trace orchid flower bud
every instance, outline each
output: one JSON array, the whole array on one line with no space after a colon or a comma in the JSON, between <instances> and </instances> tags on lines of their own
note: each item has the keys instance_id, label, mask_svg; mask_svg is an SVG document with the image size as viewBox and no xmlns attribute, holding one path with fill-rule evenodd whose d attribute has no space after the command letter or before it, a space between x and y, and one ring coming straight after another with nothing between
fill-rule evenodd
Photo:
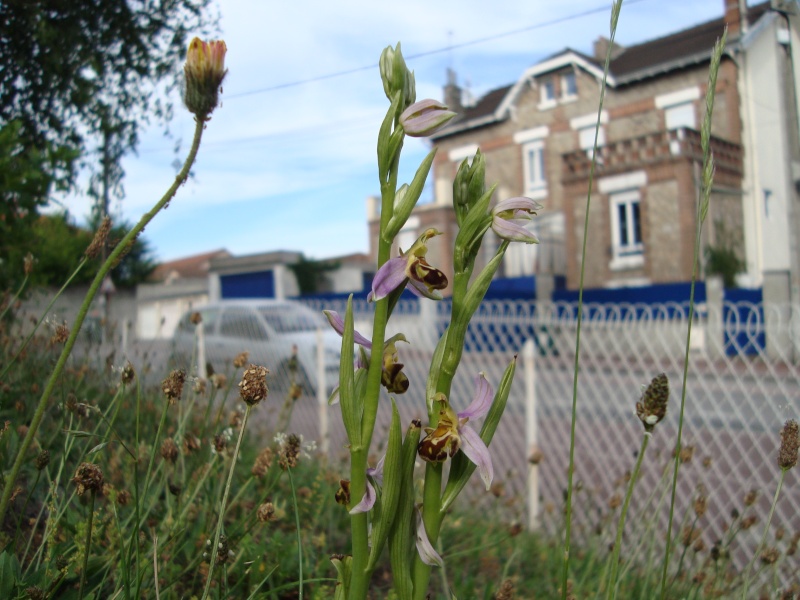
<instances>
[{"instance_id":1,"label":"orchid flower bud","mask_svg":"<svg viewBox=\"0 0 800 600\"><path fill-rule=\"evenodd\" d=\"M456 113L447 109L447 106L436 100L431 99L427 99L415 103L408 107L400 116L400 123L404 129L406 134L412 137L426 137L431 135L446 125L450 120L456 116Z\"/></svg>"}]
</instances>

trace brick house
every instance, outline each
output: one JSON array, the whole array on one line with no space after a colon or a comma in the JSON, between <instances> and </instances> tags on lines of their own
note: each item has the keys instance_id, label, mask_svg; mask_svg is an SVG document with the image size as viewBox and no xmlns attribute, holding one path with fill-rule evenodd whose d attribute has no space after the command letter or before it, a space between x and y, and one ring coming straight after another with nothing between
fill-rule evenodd
<instances>
[{"instance_id":1,"label":"brick house","mask_svg":"<svg viewBox=\"0 0 800 600\"><path fill-rule=\"evenodd\" d=\"M719 223L747 263L746 284L761 285L763 276L763 223L759 223L760 197L752 162L768 137L751 115L766 84L786 96L786 78L776 71L755 90L742 65L759 41L767 40L774 56L784 51L770 35L782 27L781 14L792 39L798 28L794 16L775 11L767 1L740 12L741 0L724 0L722 17L633 47L614 46L598 133L598 157L591 200L585 287L613 287L689 281L691 274L702 155L699 130L703 118L711 48L728 24L728 43L718 76L711 140L717 168L702 246L715 244ZM435 226L446 234L431 246L431 262L452 249L455 230L451 183L460 162L480 148L487 158L487 182L498 182L497 200L522 194L541 201L546 208L530 224L542 242L536 246L513 244L509 249L502 276L565 274L568 288L577 288L592 153L608 39L598 38L592 55L568 48L533 65L513 84L491 91L470 106L461 106L461 93L450 71L444 101L460 115L432 139L439 149L434 165L434 202L417 207L403 235L412 240L425 227ZM796 193L786 174L772 174L776 186L783 186L786 197ZM780 109L788 125L796 111L796 102ZM487 235L484 256L491 256L499 240ZM790 248L791 226L780 242ZM369 214L371 231L377 228L374 212Z\"/></svg>"}]
</instances>

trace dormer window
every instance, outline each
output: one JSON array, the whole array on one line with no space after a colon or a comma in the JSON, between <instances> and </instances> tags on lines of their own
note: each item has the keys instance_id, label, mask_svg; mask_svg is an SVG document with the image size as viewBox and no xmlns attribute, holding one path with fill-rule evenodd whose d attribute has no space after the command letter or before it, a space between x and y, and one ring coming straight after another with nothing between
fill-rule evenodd
<instances>
[{"instance_id":1,"label":"dormer window","mask_svg":"<svg viewBox=\"0 0 800 600\"><path fill-rule=\"evenodd\" d=\"M561 76L561 90L562 100L571 100L577 98L577 85L575 72L569 72Z\"/></svg>"},{"instance_id":2,"label":"dormer window","mask_svg":"<svg viewBox=\"0 0 800 600\"><path fill-rule=\"evenodd\" d=\"M556 99L555 82L553 78L549 78L539 82L540 96L540 100L539 109L548 108L556 105Z\"/></svg>"}]
</instances>

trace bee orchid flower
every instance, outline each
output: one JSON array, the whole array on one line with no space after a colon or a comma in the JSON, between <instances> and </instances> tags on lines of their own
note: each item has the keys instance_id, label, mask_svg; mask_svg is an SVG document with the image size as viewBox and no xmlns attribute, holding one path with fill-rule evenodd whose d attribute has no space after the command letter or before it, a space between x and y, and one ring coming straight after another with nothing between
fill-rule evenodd
<instances>
[{"instance_id":1,"label":"bee orchid flower","mask_svg":"<svg viewBox=\"0 0 800 600\"><path fill-rule=\"evenodd\" d=\"M514 197L499 202L492 210L492 229L499 237L507 240L528 243L539 243L538 238L529 230L518 222L530 220L536 215L536 211L541 210L542 205L532 199L524 197Z\"/></svg>"},{"instance_id":2,"label":"bee orchid flower","mask_svg":"<svg viewBox=\"0 0 800 600\"><path fill-rule=\"evenodd\" d=\"M491 407L494 391L481 372L475 379L475 397L466 409L457 413L451 408L444 394L438 393L434 399L441 403L437 428L425 427L426 437L419 443L418 454L423 460L433 463L444 462L448 456L452 458L460 449L475 464L488 491L493 478L493 466L488 448L477 432L468 425L468 420L485 416Z\"/></svg>"},{"instance_id":3,"label":"bee orchid flower","mask_svg":"<svg viewBox=\"0 0 800 600\"><path fill-rule=\"evenodd\" d=\"M332 328L341 336L343 336L344 330L344 319L336 311L328 310L322 310ZM366 349L371 349L372 345L370 341L365 336L354 330L354 342Z\"/></svg>"},{"instance_id":4,"label":"bee orchid flower","mask_svg":"<svg viewBox=\"0 0 800 600\"><path fill-rule=\"evenodd\" d=\"M403 253L398 257L388 260L378 271L373 279L372 290L368 297L368 301L376 301L384 298L405 284L409 284L409 288L415 295L441 301L443 295L438 291L447 287L448 281L444 273L429 264L425 259L427 251L427 240L442 233L432 228L426 230L416 241L407 252Z\"/></svg>"},{"instance_id":5,"label":"bee orchid flower","mask_svg":"<svg viewBox=\"0 0 800 600\"><path fill-rule=\"evenodd\" d=\"M378 461L375 468L367 468L366 472L368 477L366 483L366 488L364 496L358 504L351 508L350 514L356 514L370 511L374 506L377 499L377 492L370 480L371 479L381 486L383 481L383 471L385 455Z\"/></svg>"}]
</instances>

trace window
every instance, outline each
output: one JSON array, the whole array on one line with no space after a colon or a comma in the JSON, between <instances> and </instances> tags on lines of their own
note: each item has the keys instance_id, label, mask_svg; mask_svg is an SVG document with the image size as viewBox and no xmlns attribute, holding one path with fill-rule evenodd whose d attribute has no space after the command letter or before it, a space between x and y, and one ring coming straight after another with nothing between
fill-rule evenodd
<instances>
[{"instance_id":1,"label":"window","mask_svg":"<svg viewBox=\"0 0 800 600\"><path fill-rule=\"evenodd\" d=\"M576 76L574 72L563 74L561 80L561 90L562 100L567 99L573 99L577 98L577 87Z\"/></svg>"},{"instance_id":2,"label":"window","mask_svg":"<svg viewBox=\"0 0 800 600\"><path fill-rule=\"evenodd\" d=\"M638 191L630 190L610 195L610 203L612 230L613 258L611 264L612 269L634 268L644 263L641 226L640 196Z\"/></svg>"},{"instance_id":3,"label":"window","mask_svg":"<svg viewBox=\"0 0 800 600\"><path fill-rule=\"evenodd\" d=\"M587 156L591 159L594 146L596 126L595 125L591 125L578 130L579 142L580 148L586 151ZM605 144L605 128L601 125L597 131L597 147L600 148Z\"/></svg>"},{"instance_id":4,"label":"window","mask_svg":"<svg viewBox=\"0 0 800 600\"><path fill-rule=\"evenodd\" d=\"M694 104L691 102L687 102L669 107L665 109L665 123L668 130L678 129L684 127L692 129L696 129L696 120Z\"/></svg>"},{"instance_id":5,"label":"window","mask_svg":"<svg viewBox=\"0 0 800 600\"><path fill-rule=\"evenodd\" d=\"M556 104L555 81L551 78L543 80L540 84L540 108L545 108L554 106Z\"/></svg>"},{"instance_id":6,"label":"window","mask_svg":"<svg viewBox=\"0 0 800 600\"><path fill-rule=\"evenodd\" d=\"M538 191L546 191L547 184L544 160L544 140L535 140L527 143L523 145L523 152L525 187L527 193Z\"/></svg>"}]
</instances>

